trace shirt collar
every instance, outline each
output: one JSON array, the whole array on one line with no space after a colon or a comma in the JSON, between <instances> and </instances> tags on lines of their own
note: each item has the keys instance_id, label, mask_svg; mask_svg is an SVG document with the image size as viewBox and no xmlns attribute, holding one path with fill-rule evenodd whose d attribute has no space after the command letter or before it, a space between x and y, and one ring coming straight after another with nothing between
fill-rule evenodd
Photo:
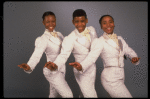
<instances>
[{"instance_id":1,"label":"shirt collar","mask_svg":"<svg viewBox=\"0 0 150 99\"><path fill-rule=\"evenodd\" d=\"M51 32L47 29L45 29L45 34L47 34L51 37L52 36ZM54 28L53 32L56 32Z\"/></svg>"},{"instance_id":2,"label":"shirt collar","mask_svg":"<svg viewBox=\"0 0 150 99\"><path fill-rule=\"evenodd\" d=\"M82 33L82 32L80 33L79 32L76 28L75 30L76 34L80 37L84 36L80 34ZM86 27L83 32L86 30L88 28Z\"/></svg>"},{"instance_id":3,"label":"shirt collar","mask_svg":"<svg viewBox=\"0 0 150 99\"><path fill-rule=\"evenodd\" d=\"M111 34L109 34L105 32L104 31L103 36L105 39L109 39L109 35L110 36L114 34L114 32Z\"/></svg>"}]
</instances>

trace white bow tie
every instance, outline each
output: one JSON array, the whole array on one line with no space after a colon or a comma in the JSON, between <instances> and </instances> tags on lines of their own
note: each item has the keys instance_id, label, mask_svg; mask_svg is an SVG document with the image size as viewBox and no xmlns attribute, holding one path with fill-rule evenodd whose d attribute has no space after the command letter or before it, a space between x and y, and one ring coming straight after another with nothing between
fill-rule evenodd
<instances>
[{"instance_id":1,"label":"white bow tie","mask_svg":"<svg viewBox=\"0 0 150 99\"><path fill-rule=\"evenodd\" d=\"M108 35L109 38L113 40L118 44L116 45L119 45L117 35L113 33L112 35Z\"/></svg>"},{"instance_id":2,"label":"white bow tie","mask_svg":"<svg viewBox=\"0 0 150 99\"><path fill-rule=\"evenodd\" d=\"M84 36L90 41L90 35L89 32L91 31L86 28L83 32L79 33Z\"/></svg>"},{"instance_id":3,"label":"white bow tie","mask_svg":"<svg viewBox=\"0 0 150 99\"><path fill-rule=\"evenodd\" d=\"M52 36L57 37L57 35L58 37L57 32L50 32Z\"/></svg>"}]
</instances>

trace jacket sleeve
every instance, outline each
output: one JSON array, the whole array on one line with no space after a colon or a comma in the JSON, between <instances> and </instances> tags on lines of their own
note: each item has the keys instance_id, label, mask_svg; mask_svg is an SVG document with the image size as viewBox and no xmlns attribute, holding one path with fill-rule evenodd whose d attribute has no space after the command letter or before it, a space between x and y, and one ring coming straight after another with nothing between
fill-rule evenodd
<instances>
[{"instance_id":1,"label":"jacket sleeve","mask_svg":"<svg viewBox=\"0 0 150 99\"><path fill-rule=\"evenodd\" d=\"M128 45L122 37L121 36L122 43L123 41L123 47L125 48L123 48L125 52L125 55L129 58L130 58L131 61L133 57L138 57L138 56L132 48L128 46ZM135 63L132 64L137 65L141 62L139 61Z\"/></svg>"},{"instance_id":2,"label":"jacket sleeve","mask_svg":"<svg viewBox=\"0 0 150 99\"><path fill-rule=\"evenodd\" d=\"M94 64L100 55L101 51L102 53L103 47L103 40L100 38L95 38L97 39L93 39L95 40L93 41L91 46L91 50L85 59L80 63L82 67L83 71L83 72L87 70L88 69L90 65ZM80 73L82 73L81 70Z\"/></svg>"},{"instance_id":3,"label":"jacket sleeve","mask_svg":"<svg viewBox=\"0 0 150 99\"><path fill-rule=\"evenodd\" d=\"M62 41L64 38L65 37L61 34L63 33L57 32L59 37L60 37Z\"/></svg>"},{"instance_id":4,"label":"jacket sleeve","mask_svg":"<svg viewBox=\"0 0 150 99\"><path fill-rule=\"evenodd\" d=\"M62 44L62 46L60 54L59 54L54 62L58 67L58 71L61 70L59 69L64 67L61 67L65 65L63 64L65 64L73 49L74 44L74 40L71 38L67 36L66 36L63 41Z\"/></svg>"},{"instance_id":5,"label":"jacket sleeve","mask_svg":"<svg viewBox=\"0 0 150 99\"><path fill-rule=\"evenodd\" d=\"M32 69L28 71L26 71L24 72L31 73L34 69L35 67L39 62L42 56L44 51L45 51L47 44L47 43L43 38L39 37L35 40L35 47L34 51L32 55L27 63L30 67Z\"/></svg>"}]
</instances>

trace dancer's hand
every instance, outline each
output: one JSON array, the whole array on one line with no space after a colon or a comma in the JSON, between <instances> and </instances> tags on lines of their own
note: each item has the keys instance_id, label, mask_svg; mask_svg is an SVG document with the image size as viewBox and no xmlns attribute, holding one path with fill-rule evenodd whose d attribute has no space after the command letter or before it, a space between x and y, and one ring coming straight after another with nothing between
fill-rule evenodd
<instances>
[{"instance_id":1,"label":"dancer's hand","mask_svg":"<svg viewBox=\"0 0 150 99\"><path fill-rule=\"evenodd\" d=\"M49 61L49 62L46 63L44 67L46 67L52 71L54 71L59 67L54 63Z\"/></svg>"},{"instance_id":2,"label":"dancer's hand","mask_svg":"<svg viewBox=\"0 0 150 99\"><path fill-rule=\"evenodd\" d=\"M82 69L82 67L80 63L76 62L71 62L73 63L69 63L69 65L74 67L75 68L79 71L83 70Z\"/></svg>"},{"instance_id":3,"label":"dancer's hand","mask_svg":"<svg viewBox=\"0 0 150 99\"><path fill-rule=\"evenodd\" d=\"M23 64L18 65L18 67L22 68L27 71L31 69L30 66L25 63L21 63Z\"/></svg>"},{"instance_id":4,"label":"dancer's hand","mask_svg":"<svg viewBox=\"0 0 150 99\"><path fill-rule=\"evenodd\" d=\"M139 61L140 57L133 57L131 61L133 63L135 63Z\"/></svg>"}]
</instances>

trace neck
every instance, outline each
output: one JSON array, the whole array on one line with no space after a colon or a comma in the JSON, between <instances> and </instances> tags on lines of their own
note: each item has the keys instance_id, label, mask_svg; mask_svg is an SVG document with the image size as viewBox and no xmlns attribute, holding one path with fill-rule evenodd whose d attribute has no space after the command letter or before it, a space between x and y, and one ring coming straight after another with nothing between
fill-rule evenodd
<instances>
[{"instance_id":1,"label":"neck","mask_svg":"<svg viewBox=\"0 0 150 99\"><path fill-rule=\"evenodd\" d=\"M112 35L114 33L105 33L108 35Z\"/></svg>"},{"instance_id":2,"label":"neck","mask_svg":"<svg viewBox=\"0 0 150 99\"><path fill-rule=\"evenodd\" d=\"M86 26L85 29L81 32L77 31L80 33L84 32L86 30Z\"/></svg>"},{"instance_id":3,"label":"neck","mask_svg":"<svg viewBox=\"0 0 150 99\"><path fill-rule=\"evenodd\" d=\"M54 32L54 30L51 31L47 29L45 30L49 32Z\"/></svg>"}]
</instances>

